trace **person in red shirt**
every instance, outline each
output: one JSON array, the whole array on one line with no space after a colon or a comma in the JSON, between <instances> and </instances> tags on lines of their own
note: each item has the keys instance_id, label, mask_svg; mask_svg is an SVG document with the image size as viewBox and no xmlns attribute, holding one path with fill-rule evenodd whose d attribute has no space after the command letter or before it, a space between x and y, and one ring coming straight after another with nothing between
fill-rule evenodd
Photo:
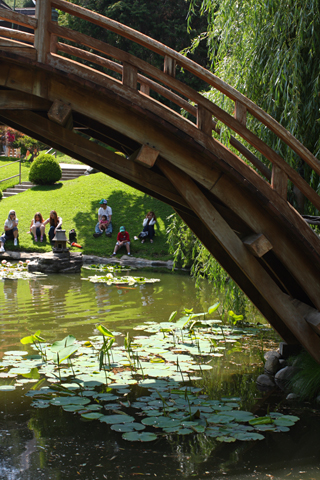
<instances>
[{"instance_id":1,"label":"person in red shirt","mask_svg":"<svg viewBox=\"0 0 320 480\"><path fill-rule=\"evenodd\" d=\"M129 233L126 231L124 226L121 226L119 232L117 236L117 241L114 250L113 254L110 256L115 256L119 248L122 248L120 247L125 246L127 251L127 254L130 255L130 240Z\"/></svg>"}]
</instances>

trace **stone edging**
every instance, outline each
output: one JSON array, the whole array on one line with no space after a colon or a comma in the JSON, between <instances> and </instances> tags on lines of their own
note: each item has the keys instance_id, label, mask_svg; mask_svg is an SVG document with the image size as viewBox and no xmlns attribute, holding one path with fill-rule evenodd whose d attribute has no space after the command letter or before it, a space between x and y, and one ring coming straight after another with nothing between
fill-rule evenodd
<instances>
[{"instance_id":1,"label":"stone edging","mask_svg":"<svg viewBox=\"0 0 320 480\"><path fill-rule=\"evenodd\" d=\"M122 266L125 265L140 267L163 267L172 270L173 266L173 260L166 261L168 262L157 260L151 260L125 255L121 257L117 258L113 257L108 258L106 257L100 257L92 255L84 255L80 252L71 252L69 254L82 255L84 265L85 264L112 264L110 265L118 264ZM48 253L26 252L7 251L0 254L0 260L6 259L4 260L24 261L29 260L31 261L40 258Z\"/></svg>"}]
</instances>

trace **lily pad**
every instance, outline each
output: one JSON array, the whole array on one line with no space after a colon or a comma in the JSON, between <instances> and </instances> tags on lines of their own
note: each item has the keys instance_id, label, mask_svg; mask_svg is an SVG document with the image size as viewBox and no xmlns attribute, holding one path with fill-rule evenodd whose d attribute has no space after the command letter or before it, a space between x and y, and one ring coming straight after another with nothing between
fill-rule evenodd
<instances>
[{"instance_id":1,"label":"lily pad","mask_svg":"<svg viewBox=\"0 0 320 480\"><path fill-rule=\"evenodd\" d=\"M147 432L138 433L136 432L127 432L129 433L124 433L122 436L123 439L129 441L133 441L148 442L153 441L157 439L157 435L153 433Z\"/></svg>"}]
</instances>

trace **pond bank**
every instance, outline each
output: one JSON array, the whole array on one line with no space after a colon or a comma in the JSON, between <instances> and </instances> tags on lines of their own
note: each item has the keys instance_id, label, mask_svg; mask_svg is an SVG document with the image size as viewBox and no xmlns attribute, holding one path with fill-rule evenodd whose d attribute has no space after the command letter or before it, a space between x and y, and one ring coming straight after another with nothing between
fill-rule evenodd
<instances>
[{"instance_id":1,"label":"pond bank","mask_svg":"<svg viewBox=\"0 0 320 480\"><path fill-rule=\"evenodd\" d=\"M171 260L168 261L152 260L132 256L124 255L118 258L112 257L102 257L91 255L82 255L84 265L85 264L113 264L126 265L138 267L163 267L172 270L173 266L173 261ZM24 261L28 260L32 261L42 257L43 254L36 252L25 252L7 251L0 254L0 261L3 260ZM74 253L80 253L78 252L70 252L71 254Z\"/></svg>"}]
</instances>

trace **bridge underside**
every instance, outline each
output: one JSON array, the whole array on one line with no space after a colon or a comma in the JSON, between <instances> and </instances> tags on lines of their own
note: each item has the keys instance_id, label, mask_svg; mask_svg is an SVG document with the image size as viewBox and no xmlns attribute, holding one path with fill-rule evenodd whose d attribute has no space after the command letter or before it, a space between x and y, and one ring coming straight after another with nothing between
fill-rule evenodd
<instances>
[{"instance_id":1,"label":"bridge underside","mask_svg":"<svg viewBox=\"0 0 320 480\"><path fill-rule=\"evenodd\" d=\"M205 136L193 135L195 127L190 121L187 129L179 126L179 120L163 106L146 96L140 94L139 101L135 92L115 81L99 85L74 75L67 75L47 66L43 68L13 55L6 54L6 58L2 58L0 72L0 121L41 141L103 172L172 206L211 253L236 282L285 341L289 343L300 343L320 362L320 341L318 335L318 319L320 307L319 287L320 245L319 239L296 211L250 168L220 143ZM70 112L67 121L55 114L57 103ZM124 156L111 152L106 146L114 148ZM91 142L90 137L101 143Z\"/></svg>"}]
</instances>

